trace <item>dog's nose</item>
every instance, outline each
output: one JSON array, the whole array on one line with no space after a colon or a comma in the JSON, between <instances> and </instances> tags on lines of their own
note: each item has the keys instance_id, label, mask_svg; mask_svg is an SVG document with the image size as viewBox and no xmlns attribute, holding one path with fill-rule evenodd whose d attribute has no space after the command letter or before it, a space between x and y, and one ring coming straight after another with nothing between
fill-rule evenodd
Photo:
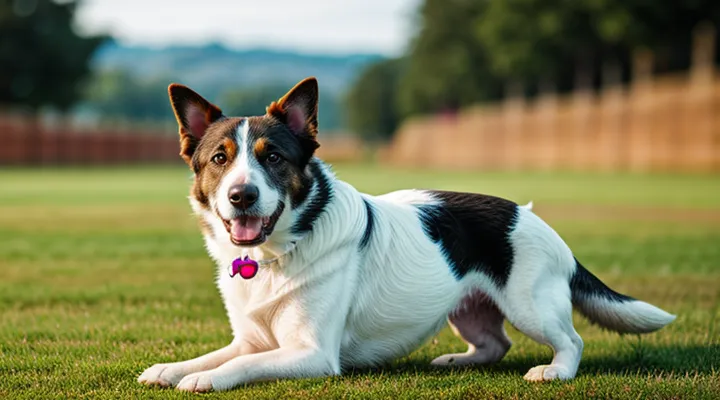
<instances>
[{"instance_id":1,"label":"dog's nose","mask_svg":"<svg viewBox=\"0 0 720 400\"><path fill-rule=\"evenodd\" d=\"M259 191L256 185L250 184L237 184L239 185L232 186L229 191L228 196L230 203L239 208L246 209L250 207L258 200L259 196Z\"/></svg>"}]
</instances>

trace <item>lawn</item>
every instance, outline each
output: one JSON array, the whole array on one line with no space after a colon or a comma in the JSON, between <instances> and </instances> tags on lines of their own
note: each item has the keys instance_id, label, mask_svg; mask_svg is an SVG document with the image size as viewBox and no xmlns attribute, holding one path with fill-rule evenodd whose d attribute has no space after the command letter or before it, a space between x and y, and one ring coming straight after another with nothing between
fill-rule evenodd
<instances>
[{"instance_id":1,"label":"lawn","mask_svg":"<svg viewBox=\"0 0 720 400\"><path fill-rule=\"evenodd\" d=\"M214 281L214 267L205 253L199 232L186 199L191 174L183 167L134 167L118 169L0 170L0 398L135 398L196 397L171 390L145 387L135 381L142 370L154 363L176 361L198 356L229 343L230 331ZM367 165L337 165L337 175L364 191L378 193L404 187L430 187L501 195L521 203L534 200L536 212L554 226L584 264L615 289L650 302L678 315L677 320L662 331L641 337L608 333L575 316L576 326L586 345L578 376L574 381L530 385L521 378L531 366L550 361L551 351L507 327L515 344L502 362L492 366L448 370L429 368L430 359L449 351L465 351L463 344L446 329L410 356L382 369L351 371L340 377L262 383L213 396L229 398L518 398L720 398L720 176L539 173L464 173L402 171Z\"/></svg>"}]
</instances>

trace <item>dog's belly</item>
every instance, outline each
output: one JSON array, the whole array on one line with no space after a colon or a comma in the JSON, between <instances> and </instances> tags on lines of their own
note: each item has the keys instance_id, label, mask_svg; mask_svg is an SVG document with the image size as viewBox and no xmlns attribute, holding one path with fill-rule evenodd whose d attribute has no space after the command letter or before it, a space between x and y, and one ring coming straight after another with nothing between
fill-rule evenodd
<instances>
[{"instance_id":1,"label":"dog's belly","mask_svg":"<svg viewBox=\"0 0 720 400\"><path fill-rule=\"evenodd\" d=\"M438 332L446 324L446 315L441 315L434 321L428 321L424 324L404 327L398 326L393 329L382 332L378 332L374 335L368 336L367 334L352 330L345 331L340 352L341 364L344 369L348 368L369 367L385 364L409 354L420 346L429 338Z\"/></svg>"},{"instance_id":2,"label":"dog's belly","mask_svg":"<svg viewBox=\"0 0 720 400\"><path fill-rule=\"evenodd\" d=\"M343 368L375 366L391 362L412 352L440 330L446 323L449 312L456 307L464 292L462 283L457 281L448 275L446 279L420 280L409 286L406 281L400 285L392 283L398 281L382 282L377 285L364 285L358 294L347 319L341 343L340 360Z\"/></svg>"}]
</instances>

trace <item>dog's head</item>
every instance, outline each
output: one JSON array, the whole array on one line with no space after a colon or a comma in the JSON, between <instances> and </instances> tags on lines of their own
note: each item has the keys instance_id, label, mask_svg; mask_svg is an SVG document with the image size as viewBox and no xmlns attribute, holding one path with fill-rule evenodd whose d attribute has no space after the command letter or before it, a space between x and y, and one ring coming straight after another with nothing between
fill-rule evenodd
<instances>
[{"instance_id":1,"label":"dog's head","mask_svg":"<svg viewBox=\"0 0 720 400\"><path fill-rule=\"evenodd\" d=\"M279 219L287 220L293 206L301 203L310 188L312 178L305 170L319 144L317 140L318 85L315 78L308 78L299 83L280 99L267 107L265 115L248 117L225 117L221 110L187 87L176 84L169 85L170 101L179 125L181 156L194 172L194 183L190 194L195 211L202 214L203 224L209 232L219 236L223 226L230 240L235 246L249 247L264 244L275 230L279 231L290 227L278 224Z\"/></svg>"}]
</instances>

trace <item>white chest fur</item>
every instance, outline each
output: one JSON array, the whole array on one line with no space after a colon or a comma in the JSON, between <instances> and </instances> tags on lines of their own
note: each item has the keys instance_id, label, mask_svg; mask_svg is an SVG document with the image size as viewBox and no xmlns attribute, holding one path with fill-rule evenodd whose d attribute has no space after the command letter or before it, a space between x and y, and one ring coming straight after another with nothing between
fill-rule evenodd
<instances>
[{"instance_id":1,"label":"white chest fur","mask_svg":"<svg viewBox=\"0 0 720 400\"><path fill-rule=\"evenodd\" d=\"M339 353L341 365L364 366L388 362L407 354L442 327L448 313L458 303L464 292L462 284L453 277L439 248L424 235L415 207L406 204L426 200L417 198L418 193L396 193L389 197L373 199L374 223L373 235L366 249L360 249L352 238L359 238L365 224L360 208L363 199L353 190L343 193L343 187L328 213L332 218L320 218L314 233L299 244L297 250L285 265L261 268L257 276L250 280L230 276L224 271L231 259L217 244L208 243L208 247L219 262L218 286L223 296L235 337L252 338L255 346L271 349L279 345L278 331L288 332L287 320L293 321L297 328L309 331L320 329L338 332L339 336L329 340ZM328 310L322 319L330 325L316 326L317 312L324 309ZM333 232L330 237L322 232Z\"/></svg>"}]
</instances>

